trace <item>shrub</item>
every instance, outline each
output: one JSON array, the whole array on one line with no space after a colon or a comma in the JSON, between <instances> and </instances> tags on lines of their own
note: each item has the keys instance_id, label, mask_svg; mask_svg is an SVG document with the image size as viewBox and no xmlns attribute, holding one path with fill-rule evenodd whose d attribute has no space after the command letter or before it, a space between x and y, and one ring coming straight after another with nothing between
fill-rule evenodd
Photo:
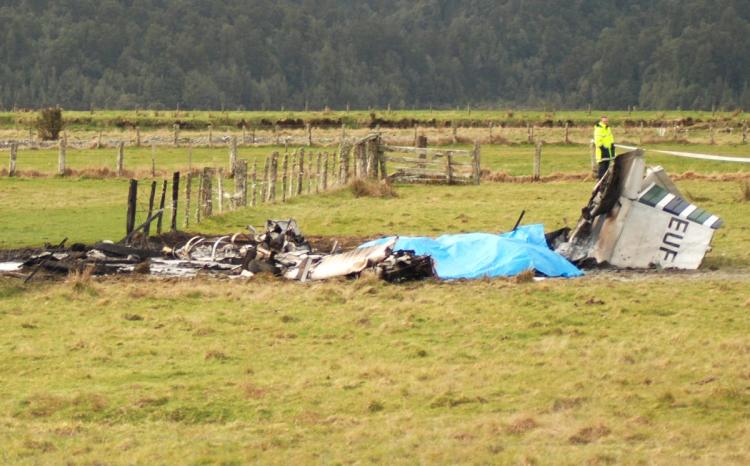
<instances>
[{"instance_id":1,"label":"shrub","mask_svg":"<svg viewBox=\"0 0 750 466\"><path fill-rule=\"evenodd\" d=\"M55 108L48 108L42 109L37 120L37 126L38 136L43 140L57 140L63 128L63 124L62 111L59 107Z\"/></svg>"}]
</instances>

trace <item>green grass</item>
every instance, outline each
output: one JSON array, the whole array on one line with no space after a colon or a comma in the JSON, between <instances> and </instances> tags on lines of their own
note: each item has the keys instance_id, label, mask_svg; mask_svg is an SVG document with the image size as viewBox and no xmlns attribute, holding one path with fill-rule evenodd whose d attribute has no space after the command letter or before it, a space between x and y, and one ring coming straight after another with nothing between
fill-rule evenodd
<instances>
[{"instance_id":1,"label":"green grass","mask_svg":"<svg viewBox=\"0 0 750 466\"><path fill-rule=\"evenodd\" d=\"M158 147L155 152L155 167L162 176L169 176L173 171L186 170L190 163L195 167L211 166L227 168L229 159L227 147L207 148L180 148ZM494 171L502 171L512 175L528 175L532 174L534 147L526 144L504 145L487 145L481 146L482 168ZM584 145L549 144L543 147L542 174L565 173L586 173L590 171L590 148ZM647 162L651 165L661 165L671 173L681 173L689 171L707 174L750 171L750 164L731 163L681 158L647 151ZM100 149L66 150L66 167L77 171L102 169L115 170L117 152L115 148ZM17 170L24 172L34 171L50 175L57 172L58 151L54 149L39 150L20 150L17 159ZM688 152L750 157L750 146L734 145L713 146L696 144L688 146L672 144L652 144L645 148ZM151 171L151 148L145 147L140 148L130 147L125 150L125 169L132 171L139 177L146 177ZM284 148L280 146L261 147L239 147L239 158L258 163L260 171L266 157L275 151L283 153ZM334 153L336 148L315 147L306 151ZM449 147L467 149L471 147L464 144ZM188 155L192 150L192 158Z\"/></svg>"},{"instance_id":2,"label":"green grass","mask_svg":"<svg viewBox=\"0 0 750 466\"><path fill-rule=\"evenodd\" d=\"M17 281L0 280L0 367L4 368L0 394L0 462L15 464L175 464L437 463L446 464L708 464L746 464L750 459L750 400L747 331L750 325L747 277L637 277L628 279L608 276L519 284L504 280L441 284L430 282L393 286L370 280L306 285L262 279L245 283L204 280L183 282L106 280L20 286Z\"/></svg>"},{"instance_id":3,"label":"green grass","mask_svg":"<svg viewBox=\"0 0 750 466\"><path fill-rule=\"evenodd\" d=\"M71 277L64 282L0 280L0 464L305 464L309 463L468 464L747 464L750 460L750 373L747 366L750 299L750 203L741 201L737 182L679 181L678 187L727 223L717 232L701 273L592 273L580 279L521 283L511 280L440 283L431 281L394 286L371 279L300 284L260 276L250 281ZM436 235L448 232L509 230L523 208L526 223L544 223L548 230L574 224L590 192L592 182L485 183L480 186L399 186L397 199L356 198L346 189L214 216L193 229L208 233L232 232L276 218L296 217L306 235L373 237L382 234ZM116 240L124 236L126 179L48 178L0 178L0 248L39 246L42 242ZM226 150L194 149L195 161L224 163ZM559 147L559 163L577 173L577 147ZM510 169L523 174L527 147L506 146L518 164ZM162 159L172 170L181 167L181 149ZM138 164L147 165L151 150L145 149ZM141 210L147 186L140 184Z\"/></svg>"},{"instance_id":4,"label":"green grass","mask_svg":"<svg viewBox=\"0 0 750 466\"><path fill-rule=\"evenodd\" d=\"M607 114L613 124L621 124L627 120L653 122L671 121L688 118L705 121L711 120L741 122L748 117L745 112L719 112L715 113L698 111L637 111L633 112L592 110L590 114L586 111L542 111L509 109L487 110L470 110L464 108L456 110L394 110L389 112L385 109L346 111L265 111L227 112L215 111L182 111L177 115L174 110L164 111L150 111L98 110L93 113L86 111L64 111L64 117L70 129L110 128L116 125L123 126L137 124L143 127L162 127L169 128L178 120L201 129L212 123L216 129L239 127L241 121L258 126L263 121L275 122L286 119L300 119L306 121L326 119L341 120L351 126L357 127L370 124L372 112L380 119L396 121L416 119L425 122L434 120L442 125L454 121L462 123L475 122L494 122L498 124L523 125L527 122L562 121L571 120L574 124L587 126L602 114ZM37 117L37 112L0 112L0 128L25 128L33 125Z\"/></svg>"},{"instance_id":5,"label":"green grass","mask_svg":"<svg viewBox=\"0 0 750 466\"><path fill-rule=\"evenodd\" d=\"M592 187L592 182L560 182L543 184L485 183L479 186L403 186L398 188L399 197L394 199L354 198L349 190L294 198L287 203L268 204L236 211L208 219L196 228L192 217L191 230L214 233L239 231L249 224L259 227L269 218L297 218L305 233L312 235L368 236L397 234L406 235L436 235L448 232L475 231L505 231L511 228L521 211L526 210L525 223L543 223L548 230L575 225ZM25 179L3 178L0 182L0 218L5 219L0 237L0 248L38 246L45 242L57 243L66 236L71 241L93 242L103 239L118 240L124 236L127 193L127 181L118 179L95 180L50 178ZM740 190L737 182L681 181L677 186L693 196L700 206L724 219L727 226L716 232L713 252L709 255L707 265L735 267L750 266L750 252L745 246L750 240L750 202L739 202ZM138 221L145 220L148 184L141 183ZM184 198L177 216L181 227L184 217Z\"/></svg>"}]
</instances>

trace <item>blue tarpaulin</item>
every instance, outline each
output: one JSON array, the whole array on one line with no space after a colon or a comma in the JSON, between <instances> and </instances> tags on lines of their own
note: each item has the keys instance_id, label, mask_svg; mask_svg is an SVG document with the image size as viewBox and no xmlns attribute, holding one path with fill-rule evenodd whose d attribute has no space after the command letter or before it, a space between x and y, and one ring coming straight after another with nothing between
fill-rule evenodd
<instances>
[{"instance_id":1,"label":"blue tarpaulin","mask_svg":"<svg viewBox=\"0 0 750 466\"><path fill-rule=\"evenodd\" d=\"M444 235L435 239L426 237L399 237L394 250L412 250L417 255L429 255L433 259L437 276L442 279L473 279L485 277L514 276L530 269L549 277L577 277L583 275L581 271L562 256L549 249L545 241L543 225L525 225L511 232L501 234L475 233ZM389 240L391 238L382 238L366 243L360 247L376 245Z\"/></svg>"}]
</instances>

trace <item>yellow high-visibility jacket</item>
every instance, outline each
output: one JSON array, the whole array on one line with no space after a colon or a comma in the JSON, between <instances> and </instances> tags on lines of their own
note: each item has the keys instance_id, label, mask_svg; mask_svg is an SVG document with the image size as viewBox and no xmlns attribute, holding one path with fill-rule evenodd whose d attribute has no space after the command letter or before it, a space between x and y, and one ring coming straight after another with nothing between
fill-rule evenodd
<instances>
[{"instance_id":1,"label":"yellow high-visibility jacket","mask_svg":"<svg viewBox=\"0 0 750 466\"><path fill-rule=\"evenodd\" d=\"M601 147L603 146L610 150L610 154L612 154L612 148L614 144L614 138L610 126L604 124L600 121L595 126L594 135L594 139L596 147L596 159L597 163L602 161L602 152Z\"/></svg>"}]
</instances>

